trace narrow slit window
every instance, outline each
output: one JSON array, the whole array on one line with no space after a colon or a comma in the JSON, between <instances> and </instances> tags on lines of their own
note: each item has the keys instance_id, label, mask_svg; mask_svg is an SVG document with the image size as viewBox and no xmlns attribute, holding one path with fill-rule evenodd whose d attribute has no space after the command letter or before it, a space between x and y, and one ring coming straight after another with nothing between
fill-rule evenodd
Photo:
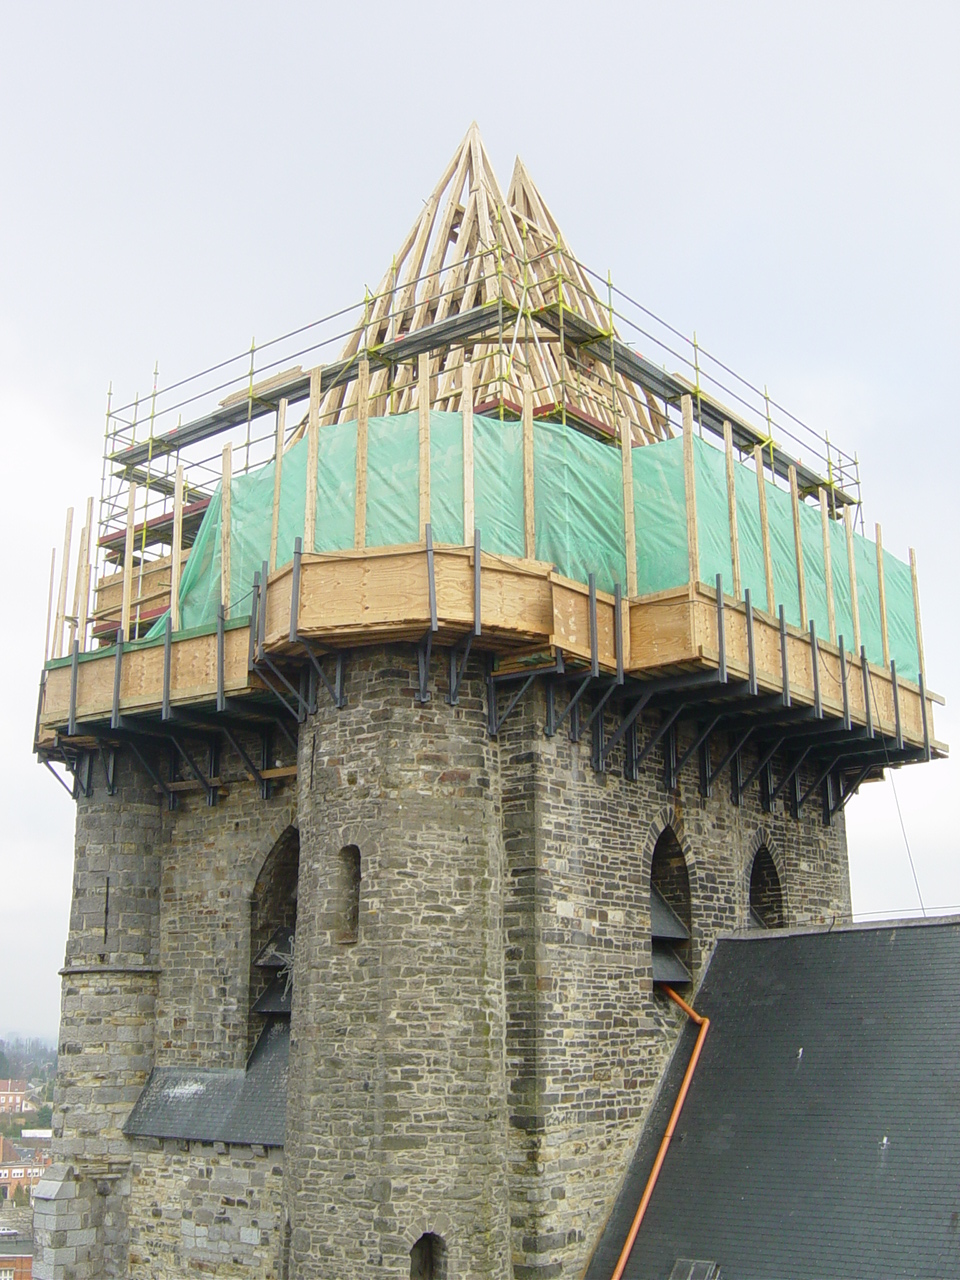
<instances>
[{"instance_id":1,"label":"narrow slit window","mask_svg":"<svg viewBox=\"0 0 960 1280\"><path fill-rule=\"evenodd\" d=\"M782 928L785 923L780 879L773 858L766 846L761 846L756 853L751 869L749 896L749 925L755 928Z\"/></svg>"},{"instance_id":2,"label":"narrow slit window","mask_svg":"<svg viewBox=\"0 0 960 1280\"><path fill-rule=\"evenodd\" d=\"M359 935L360 894L361 880L361 854L359 848L353 844L341 848L338 856L337 877L337 915L335 936L337 942L343 945L349 945L357 943Z\"/></svg>"}]
</instances>

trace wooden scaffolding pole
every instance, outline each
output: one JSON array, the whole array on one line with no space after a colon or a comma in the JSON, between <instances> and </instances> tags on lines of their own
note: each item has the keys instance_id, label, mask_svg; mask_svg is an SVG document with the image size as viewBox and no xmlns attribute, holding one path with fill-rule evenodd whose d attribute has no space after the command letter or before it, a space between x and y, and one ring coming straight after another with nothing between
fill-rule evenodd
<instances>
[{"instance_id":1,"label":"wooden scaffolding pole","mask_svg":"<svg viewBox=\"0 0 960 1280\"><path fill-rule=\"evenodd\" d=\"M732 426L728 420L723 423L725 455L729 529L733 580L733 597L738 603L742 598L742 586L738 529L735 462L733 453Z\"/></svg>"},{"instance_id":2,"label":"wooden scaffolding pole","mask_svg":"<svg viewBox=\"0 0 960 1280\"><path fill-rule=\"evenodd\" d=\"M768 516L768 511L762 446L756 445L754 449L754 457L758 489L758 497L765 579L767 611L770 616L776 615L775 591Z\"/></svg>"},{"instance_id":3,"label":"wooden scaffolding pole","mask_svg":"<svg viewBox=\"0 0 960 1280\"><path fill-rule=\"evenodd\" d=\"M120 630L125 642L131 640L130 629L134 536L137 487L136 482L131 482L128 491L128 504L124 546Z\"/></svg>"},{"instance_id":4,"label":"wooden scaffolding pole","mask_svg":"<svg viewBox=\"0 0 960 1280\"><path fill-rule=\"evenodd\" d=\"M419 434L419 540L426 541L426 526L431 520L430 473L430 355L424 352L419 355L418 366L418 412Z\"/></svg>"},{"instance_id":5,"label":"wooden scaffolding pole","mask_svg":"<svg viewBox=\"0 0 960 1280\"><path fill-rule=\"evenodd\" d=\"M463 436L463 535L465 545L473 545L475 524L474 455L473 412L473 364L465 359L462 368L462 380L461 401Z\"/></svg>"},{"instance_id":6,"label":"wooden scaffolding pole","mask_svg":"<svg viewBox=\"0 0 960 1280\"><path fill-rule=\"evenodd\" d=\"M62 656L64 626L65 618L68 582L69 559L72 539L72 529L74 510L72 506L67 509L60 580L58 592L58 600L56 613L52 656L56 658Z\"/></svg>"},{"instance_id":7,"label":"wooden scaffolding pole","mask_svg":"<svg viewBox=\"0 0 960 1280\"><path fill-rule=\"evenodd\" d=\"M366 528L368 449L369 399L370 374L369 373L369 359L365 356L358 361L357 394L357 433L356 456L354 547L359 550L366 546Z\"/></svg>"},{"instance_id":8,"label":"wooden scaffolding pole","mask_svg":"<svg viewBox=\"0 0 960 1280\"><path fill-rule=\"evenodd\" d=\"M916 638L919 669L919 674L925 675L925 667L922 632L916 554L914 548L909 548L909 555L915 616Z\"/></svg>"},{"instance_id":9,"label":"wooden scaffolding pole","mask_svg":"<svg viewBox=\"0 0 960 1280\"><path fill-rule=\"evenodd\" d=\"M74 592L72 613L69 617L69 630L68 653L72 653L75 641L78 635L79 619L81 607L81 598L84 576L84 567L87 557L87 551L90 523L92 519L92 509L93 499L89 498L87 506L86 520L82 528L79 542L76 569L74 583ZM83 645L81 635L81 650Z\"/></svg>"},{"instance_id":10,"label":"wooden scaffolding pole","mask_svg":"<svg viewBox=\"0 0 960 1280\"><path fill-rule=\"evenodd\" d=\"M285 435L285 424L287 405L287 398L281 398L278 404L275 441L273 503L272 508L270 548L268 566L269 573L275 571L277 560L277 548L279 532L279 518L282 483L282 470Z\"/></svg>"},{"instance_id":11,"label":"wooden scaffolding pole","mask_svg":"<svg viewBox=\"0 0 960 1280\"><path fill-rule=\"evenodd\" d=\"M228 442L223 448L222 459L221 518L220 532L221 536L221 590L220 597L225 617L230 617L231 591L231 560L230 556L231 538L232 446Z\"/></svg>"},{"instance_id":12,"label":"wooden scaffolding pole","mask_svg":"<svg viewBox=\"0 0 960 1280\"><path fill-rule=\"evenodd\" d=\"M89 497L87 502L85 530L81 542L81 551L78 573L77 592L78 600L75 612L77 620L77 630L81 651L86 651L86 634L89 615L90 584L91 568L90 562L91 550L91 541L93 537L93 497Z\"/></svg>"},{"instance_id":13,"label":"wooden scaffolding pole","mask_svg":"<svg viewBox=\"0 0 960 1280\"><path fill-rule=\"evenodd\" d=\"M850 505L845 505L843 510L848 566L848 571L854 639L853 653L859 656L861 645L861 630L855 559L855 549L852 511Z\"/></svg>"},{"instance_id":14,"label":"wooden scaffolding pole","mask_svg":"<svg viewBox=\"0 0 960 1280\"><path fill-rule=\"evenodd\" d=\"M800 622L801 629L807 630L809 621L806 597L804 563L798 482L795 465L791 464L788 470L792 510Z\"/></svg>"},{"instance_id":15,"label":"wooden scaffolding pole","mask_svg":"<svg viewBox=\"0 0 960 1280\"><path fill-rule=\"evenodd\" d=\"M315 551L316 525L317 485L319 435L319 412L321 396L321 366L310 370L310 391L307 436L306 482L303 550L309 552Z\"/></svg>"},{"instance_id":16,"label":"wooden scaffolding pole","mask_svg":"<svg viewBox=\"0 0 960 1280\"><path fill-rule=\"evenodd\" d=\"M693 593L699 578L699 555L696 501L693 412L692 399L689 395L682 395L681 400L682 427L683 433L683 462L685 505L688 551L688 577L690 592Z\"/></svg>"},{"instance_id":17,"label":"wooden scaffolding pole","mask_svg":"<svg viewBox=\"0 0 960 1280\"><path fill-rule=\"evenodd\" d=\"M837 638L830 535L830 519L827 494L822 486L819 490L823 547L824 569L824 577L827 601L828 625L830 643L837 644Z\"/></svg>"},{"instance_id":18,"label":"wooden scaffolding pole","mask_svg":"<svg viewBox=\"0 0 960 1280\"><path fill-rule=\"evenodd\" d=\"M536 559L535 537L534 470L533 421L533 392L530 378L525 378L523 385L522 414L523 470L524 540L524 554L527 559Z\"/></svg>"},{"instance_id":19,"label":"wooden scaffolding pole","mask_svg":"<svg viewBox=\"0 0 960 1280\"><path fill-rule=\"evenodd\" d=\"M622 466L627 592L628 598L638 596L637 552L632 457L632 439L629 419L624 415L619 415L619 424Z\"/></svg>"},{"instance_id":20,"label":"wooden scaffolding pole","mask_svg":"<svg viewBox=\"0 0 960 1280\"><path fill-rule=\"evenodd\" d=\"M885 579L883 559L883 546L881 525L877 523L875 527L877 563L879 602L882 649L882 660L885 668L889 668L890 660L889 640L885 588Z\"/></svg>"},{"instance_id":21,"label":"wooden scaffolding pole","mask_svg":"<svg viewBox=\"0 0 960 1280\"><path fill-rule=\"evenodd\" d=\"M171 627L173 631L178 631L181 625L180 602L179 598L181 574L183 529L184 467L180 463L176 468L175 479L171 562L171 584L170 601Z\"/></svg>"},{"instance_id":22,"label":"wooden scaffolding pole","mask_svg":"<svg viewBox=\"0 0 960 1280\"><path fill-rule=\"evenodd\" d=\"M56 552L54 547L52 551L48 595L48 604L44 650L44 663L50 659L50 643L53 624L53 608L55 576Z\"/></svg>"}]
</instances>

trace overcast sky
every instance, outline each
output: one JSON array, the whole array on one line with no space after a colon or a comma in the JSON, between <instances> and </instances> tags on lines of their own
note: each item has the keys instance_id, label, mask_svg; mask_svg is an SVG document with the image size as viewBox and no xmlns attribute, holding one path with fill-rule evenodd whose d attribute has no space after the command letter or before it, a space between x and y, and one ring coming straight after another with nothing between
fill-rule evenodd
<instances>
[{"instance_id":1,"label":"overcast sky","mask_svg":"<svg viewBox=\"0 0 960 1280\"><path fill-rule=\"evenodd\" d=\"M915 545L920 571L928 683L949 701L937 716L937 736L955 742L960 686L951 656L957 630L956 379L960 343L958 55L960 5L911 3L445 4L0 3L0 409L3 545L0 928L0 1032L56 1036L72 867L73 802L30 754L43 644L50 548L61 541L64 509L98 493L107 381L123 400L148 389L155 360L165 383L352 302L377 281L473 117L505 187L519 152L578 255L705 346L861 459L867 527L883 522L885 546L901 558ZM927 907L960 904L957 764L946 761L899 772L895 788ZM855 911L900 914L918 904L890 781L866 786L847 812Z\"/></svg>"}]
</instances>

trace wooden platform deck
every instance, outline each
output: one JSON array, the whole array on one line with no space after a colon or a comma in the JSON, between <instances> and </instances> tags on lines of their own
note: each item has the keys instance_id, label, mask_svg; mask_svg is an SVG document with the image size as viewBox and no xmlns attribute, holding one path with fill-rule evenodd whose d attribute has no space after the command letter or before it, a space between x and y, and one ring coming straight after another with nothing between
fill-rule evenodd
<instances>
[{"instance_id":1,"label":"wooden platform deck","mask_svg":"<svg viewBox=\"0 0 960 1280\"><path fill-rule=\"evenodd\" d=\"M471 634L473 651L490 655L492 673L499 678L555 663L567 673L593 671L601 682L622 673L626 689L686 674L714 672L727 683L742 683L758 708L775 695L784 709L812 709L817 719L837 720L848 731L860 729L927 756L947 754L933 730L933 706L943 699L889 669L867 663L747 605L702 584L620 602L610 595L562 577L542 562L481 554L479 568L472 548L421 545L323 555L305 554L268 577L261 615L223 620L222 626L126 644L118 660L115 646L46 664L37 727L37 748L49 751L115 728L121 717L161 716L176 708L209 706L271 696L261 671L264 657L288 675L307 660L307 652L347 655L356 648L387 642L421 642L428 634L434 647L455 646Z\"/></svg>"}]
</instances>

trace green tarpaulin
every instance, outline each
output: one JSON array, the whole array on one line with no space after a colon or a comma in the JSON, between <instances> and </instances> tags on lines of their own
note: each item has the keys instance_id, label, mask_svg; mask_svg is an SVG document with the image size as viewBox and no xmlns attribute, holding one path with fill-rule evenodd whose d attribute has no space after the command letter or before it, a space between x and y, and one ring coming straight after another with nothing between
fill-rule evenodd
<instances>
[{"instance_id":1,"label":"green tarpaulin","mask_svg":"<svg viewBox=\"0 0 960 1280\"><path fill-rule=\"evenodd\" d=\"M601 591L627 587L621 451L558 423L534 424L534 513L536 558L554 564L561 574L584 583L592 572ZM641 596L685 585L689 575L682 439L632 448L638 589ZM366 542L369 547L415 544L419 536L419 430L417 412L369 419ZM475 516L485 551L518 558L524 553L522 424L478 416L473 419ZM316 551L329 552L353 548L355 519L357 424L348 422L320 429L316 489ZM269 556L275 471L273 462L234 478L231 487L231 613L244 613L254 575ZM733 574L724 452L700 438L693 438L700 580L712 585L720 573L726 593L733 594ZM430 498L434 543L463 545L463 423L460 413L430 413ZM184 629L213 624L220 599L220 491L208 507L181 579L181 616ZM791 501L786 489L765 481L776 603L794 627L801 624ZM741 581L758 610L767 606L757 475L739 462L734 469ZM905 677L914 678L918 667L911 574L907 564L883 553L890 654ZM307 440L303 439L282 455L277 565L288 563L304 526ZM820 508L800 503L807 608L822 639L829 635ZM876 546L855 534L854 553L862 642L871 661L882 663ZM836 626L848 649L854 644L846 534L841 522L829 521ZM162 633L162 619L150 635Z\"/></svg>"}]
</instances>

